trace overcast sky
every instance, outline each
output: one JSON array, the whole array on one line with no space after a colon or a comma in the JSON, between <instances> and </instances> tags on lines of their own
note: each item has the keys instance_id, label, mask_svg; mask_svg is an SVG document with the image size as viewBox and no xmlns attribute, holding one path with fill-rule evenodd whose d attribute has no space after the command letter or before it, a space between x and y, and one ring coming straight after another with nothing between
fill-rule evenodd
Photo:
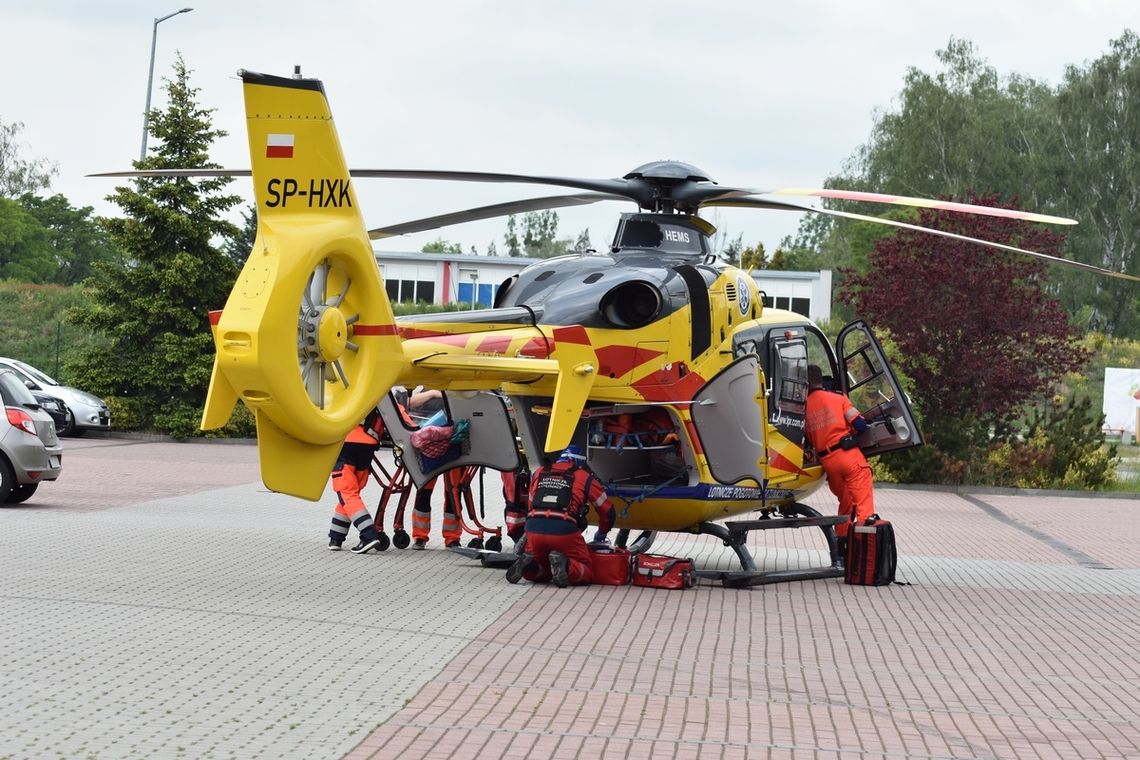
<instances>
[{"instance_id":1,"label":"overcast sky","mask_svg":"<svg viewBox=\"0 0 1140 760\"><path fill-rule=\"evenodd\" d=\"M697 165L722 184L762 188L819 187L868 138L875 110L892 109L908 67L936 71L935 53L953 37L968 39L1002 75L1017 72L1057 85L1066 66L1097 59L1124 30L1140 26L1137 0L960 0L948 2L865 0L672 2L502 0L459 2L187 0L194 9L158 25L153 107L166 105L161 83L180 50L203 106L216 109L214 125L231 133L216 144L212 160L226 167L248 168L239 68L288 76L296 65L324 82L350 167L443 169L599 177L620 176L648 160L677 159ZM83 177L98 170L129 169L140 148L153 20L184 7L177 2L43 0L39 3L4 1L0 122L23 122L22 154L54 161L60 170L52 189L107 216L120 213L103 200L116 181ZM480 205L564 191L540 186L484 185L364 179L356 186L369 228ZM796 230L800 214L722 209L709 217L729 235L773 247ZM483 252L492 239L503 253L504 220L492 220L383 241L377 248L412 251L440 235ZM618 214L633 204L604 203L560 212L560 235L571 238L587 226L595 246L608 246ZM233 189L251 199L249 180L237 179Z\"/></svg>"}]
</instances>

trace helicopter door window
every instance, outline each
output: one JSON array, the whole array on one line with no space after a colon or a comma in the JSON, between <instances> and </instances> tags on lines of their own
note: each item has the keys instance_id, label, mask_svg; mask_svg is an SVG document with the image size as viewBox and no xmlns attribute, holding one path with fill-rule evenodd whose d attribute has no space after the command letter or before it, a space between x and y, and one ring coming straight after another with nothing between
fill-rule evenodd
<instances>
[{"instance_id":1,"label":"helicopter door window","mask_svg":"<svg viewBox=\"0 0 1140 760\"><path fill-rule=\"evenodd\" d=\"M862 412L866 413L878 406L890 406L894 400L894 393L890 380L881 363L878 354L864 336L856 336L855 343L857 347L845 356L846 369L848 380L849 396L853 404Z\"/></svg>"},{"instance_id":2,"label":"helicopter door window","mask_svg":"<svg viewBox=\"0 0 1140 760\"><path fill-rule=\"evenodd\" d=\"M860 435L859 444L864 453L871 455L908 448L923 444L923 436L917 425L908 400L893 374L881 346L865 323L857 321L844 326L835 342L841 358L841 374L838 379L847 381L846 390L853 404L869 423L869 428Z\"/></svg>"},{"instance_id":3,"label":"helicopter door window","mask_svg":"<svg viewBox=\"0 0 1140 760\"><path fill-rule=\"evenodd\" d=\"M836 389L836 365L833 353L825 337L813 327L805 329L805 336L807 349L808 365L813 364L820 367L823 373L824 388L830 390Z\"/></svg>"}]
</instances>

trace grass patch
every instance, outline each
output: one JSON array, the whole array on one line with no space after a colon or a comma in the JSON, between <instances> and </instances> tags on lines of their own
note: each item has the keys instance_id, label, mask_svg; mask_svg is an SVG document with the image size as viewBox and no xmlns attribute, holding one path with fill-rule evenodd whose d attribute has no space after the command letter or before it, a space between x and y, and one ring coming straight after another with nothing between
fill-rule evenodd
<instances>
[{"instance_id":1,"label":"grass patch","mask_svg":"<svg viewBox=\"0 0 1140 760\"><path fill-rule=\"evenodd\" d=\"M1116 469L1117 480L1111 490L1118 492L1140 493L1140 446L1134 445L1121 445L1117 444L1117 455L1119 459L1119 463Z\"/></svg>"}]
</instances>

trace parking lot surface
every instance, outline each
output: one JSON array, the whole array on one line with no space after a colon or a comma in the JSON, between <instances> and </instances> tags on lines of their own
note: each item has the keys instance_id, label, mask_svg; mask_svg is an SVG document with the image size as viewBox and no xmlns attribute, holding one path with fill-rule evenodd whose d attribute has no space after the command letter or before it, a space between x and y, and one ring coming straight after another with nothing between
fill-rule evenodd
<instances>
[{"instance_id":1,"label":"parking lot surface","mask_svg":"<svg viewBox=\"0 0 1140 760\"><path fill-rule=\"evenodd\" d=\"M469 757L930 758L1135 758L1140 750L1140 499L879 488L877 509L897 526L902 586L855 588L831 579L731 590L704 584L685 592L610 586L568 589L507 584L501 575L441 549L438 500L428 552L396 551L361 556L325 550L331 495L318 504L267 492L259 482L253 446L67 438L64 475L24 504L0 508L0 758L465 758ZM819 565L825 550L818 529L756 532L750 543L765 570ZM696 558L699 566L730 568L732 553L707 537L681 536L660 540L653 551ZM493 477L486 485L488 519L498 525L502 506ZM805 500L822 511L833 512L834 500L824 489ZM380 489L372 484L364 495L374 505Z\"/></svg>"}]
</instances>

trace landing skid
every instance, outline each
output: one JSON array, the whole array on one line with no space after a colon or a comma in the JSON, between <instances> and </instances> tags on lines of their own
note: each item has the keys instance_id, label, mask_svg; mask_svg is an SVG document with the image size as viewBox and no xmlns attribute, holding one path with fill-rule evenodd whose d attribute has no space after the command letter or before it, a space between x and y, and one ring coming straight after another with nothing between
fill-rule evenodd
<instances>
[{"instance_id":1,"label":"landing skid","mask_svg":"<svg viewBox=\"0 0 1140 760\"><path fill-rule=\"evenodd\" d=\"M735 552L742 568L735 571L697 570L698 577L719 581L727 588L742 588L780 582L841 577L845 571L839 566L834 525L846 521L848 516L824 516L814 509L804 504L795 503L779 508L779 515L747 521L731 521L723 524L707 522L700 523L698 532L718 538ZM747 535L749 531L804 527L819 527L825 535L831 560L829 566L791 570L762 571L757 569L755 561L747 547ZM514 551L502 552L466 547L449 547L449 551L469 559L478 560L484 567L506 568L513 564L523 546L517 543ZM629 542L629 531L620 531L617 543L634 551L647 551L654 541L656 532L642 532L634 541Z\"/></svg>"},{"instance_id":2,"label":"landing skid","mask_svg":"<svg viewBox=\"0 0 1140 760\"><path fill-rule=\"evenodd\" d=\"M793 503L779 509L780 516L768 517L747 521L728 521L723 524L704 522L699 525L699 532L719 539L736 553L741 565L741 571L697 570L697 576L719 581L727 588L741 588L779 582L839 577L845 573L839 565L834 525L848 520L847 516L824 516L814 509L804 504ZM829 566L789 570L767 571L758 570L755 561L747 547L747 535L749 531L785 528L799 528L818 527L823 531L827 541L831 562Z\"/></svg>"}]
</instances>

